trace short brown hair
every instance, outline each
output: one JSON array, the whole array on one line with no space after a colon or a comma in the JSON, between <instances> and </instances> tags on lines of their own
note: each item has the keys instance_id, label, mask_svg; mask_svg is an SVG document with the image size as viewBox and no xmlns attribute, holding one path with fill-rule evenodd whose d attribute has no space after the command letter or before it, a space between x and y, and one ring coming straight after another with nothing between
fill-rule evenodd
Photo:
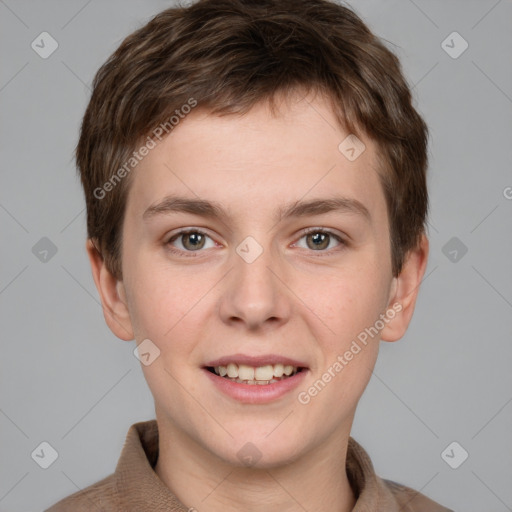
<instances>
[{"instance_id":1,"label":"short brown hair","mask_svg":"<svg viewBox=\"0 0 512 512\"><path fill-rule=\"evenodd\" d=\"M412 104L410 90L402 73L398 58L376 37L352 10L327 0L201 0L188 7L170 8L158 14L145 25L127 37L96 74L91 98L83 119L75 157L86 197L88 237L92 239L113 275L121 279L121 233L130 178L113 180L127 174L126 165L138 144L158 126L169 121L181 106L194 103L215 115L246 112L257 103L267 100L272 106L277 93L290 93L298 89L318 91L330 99L340 125L356 135L362 132L375 141L382 159L380 177L386 199L389 216L393 275L399 275L406 253L417 245L425 227L428 205L426 178L428 128Z\"/></svg>"}]
</instances>

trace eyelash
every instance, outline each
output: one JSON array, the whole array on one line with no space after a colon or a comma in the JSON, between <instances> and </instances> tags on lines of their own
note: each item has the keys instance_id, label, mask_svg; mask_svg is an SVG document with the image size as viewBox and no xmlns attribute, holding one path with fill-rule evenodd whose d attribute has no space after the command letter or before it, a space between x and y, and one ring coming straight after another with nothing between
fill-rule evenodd
<instances>
[{"instance_id":1,"label":"eyelash","mask_svg":"<svg viewBox=\"0 0 512 512\"><path fill-rule=\"evenodd\" d=\"M332 231L321 228L307 228L309 229L303 230L298 240L299 240L308 235L314 233L326 234L333 238L340 243L341 247L329 250L318 250L320 251L309 250L314 253L317 252L316 257L321 257L331 255L332 252L336 252L343 249L348 243L341 237ZM181 256L185 254L185 257L197 257L196 253L204 252L200 250L194 251L189 251L173 248L172 243L182 235L194 233L202 235L211 238L208 234L201 230L188 228L189 229L184 229L173 235L165 244L170 252Z\"/></svg>"}]
</instances>

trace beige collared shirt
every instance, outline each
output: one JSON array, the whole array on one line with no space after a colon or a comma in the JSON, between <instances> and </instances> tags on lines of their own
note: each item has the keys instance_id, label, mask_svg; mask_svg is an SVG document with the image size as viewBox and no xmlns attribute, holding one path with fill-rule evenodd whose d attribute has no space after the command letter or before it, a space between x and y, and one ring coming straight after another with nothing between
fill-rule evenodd
<instances>
[{"instance_id":1,"label":"beige collared shirt","mask_svg":"<svg viewBox=\"0 0 512 512\"><path fill-rule=\"evenodd\" d=\"M85 489L63 499L44 512L189 512L188 508L183 505L158 476L154 470L158 455L158 429L156 419L133 424L129 430L115 472L111 475ZM346 467L349 480L357 500L353 512L453 512L410 488L379 478L375 473L370 459L364 449L351 437L348 446Z\"/></svg>"}]
</instances>

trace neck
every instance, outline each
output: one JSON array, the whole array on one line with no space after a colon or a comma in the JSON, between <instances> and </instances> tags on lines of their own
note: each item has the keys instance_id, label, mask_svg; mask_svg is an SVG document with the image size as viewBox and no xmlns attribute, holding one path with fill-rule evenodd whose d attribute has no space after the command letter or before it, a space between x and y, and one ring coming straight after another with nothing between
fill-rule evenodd
<instances>
[{"instance_id":1,"label":"neck","mask_svg":"<svg viewBox=\"0 0 512 512\"><path fill-rule=\"evenodd\" d=\"M322 446L316 447L292 462L284 465L265 468L240 467L232 465L208 452L190 439L187 434L175 430L159 422L159 455L155 471L160 478L189 510L216 512L233 512L241 510L249 512L265 512L270 509L282 512L301 512L320 509L352 512L356 500L348 479L345 466L349 432Z\"/></svg>"}]
</instances>

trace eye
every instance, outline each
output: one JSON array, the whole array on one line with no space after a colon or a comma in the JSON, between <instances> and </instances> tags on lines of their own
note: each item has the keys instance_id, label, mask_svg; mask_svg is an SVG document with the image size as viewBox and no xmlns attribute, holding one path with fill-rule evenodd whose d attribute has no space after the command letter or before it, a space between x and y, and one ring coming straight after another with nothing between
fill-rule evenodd
<instances>
[{"instance_id":1,"label":"eye","mask_svg":"<svg viewBox=\"0 0 512 512\"><path fill-rule=\"evenodd\" d=\"M192 252L200 251L201 249L215 247L215 242L205 233L197 229L188 229L186 230L182 230L172 236L166 243L170 250L175 253ZM175 249L174 242L178 240L182 248ZM206 245L206 240L208 239L212 240L213 244L208 247Z\"/></svg>"},{"instance_id":2,"label":"eye","mask_svg":"<svg viewBox=\"0 0 512 512\"><path fill-rule=\"evenodd\" d=\"M201 249L206 249L218 246L206 233L198 229L190 228L180 231L172 236L165 244L171 252L181 255L188 253L201 252ZM343 238L331 231L321 228L310 228L302 234L299 240L306 239L306 247L301 247L316 252L332 252L327 250L335 240L337 247L343 248L346 244ZM208 238L211 242L210 246L207 245ZM176 247L175 243L179 243L180 247ZM189 254L189 256L197 256L194 254Z\"/></svg>"},{"instance_id":3,"label":"eye","mask_svg":"<svg viewBox=\"0 0 512 512\"><path fill-rule=\"evenodd\" d=\"M346 244L342 238L331 231L320 228L310 228L301 236L300 240L306 239L306 249L310 249L317 252L331 252L325 250L332 244L330 243L334 241L338 242L338 246L345 246Z\"/></svg>"}]
</instances>

